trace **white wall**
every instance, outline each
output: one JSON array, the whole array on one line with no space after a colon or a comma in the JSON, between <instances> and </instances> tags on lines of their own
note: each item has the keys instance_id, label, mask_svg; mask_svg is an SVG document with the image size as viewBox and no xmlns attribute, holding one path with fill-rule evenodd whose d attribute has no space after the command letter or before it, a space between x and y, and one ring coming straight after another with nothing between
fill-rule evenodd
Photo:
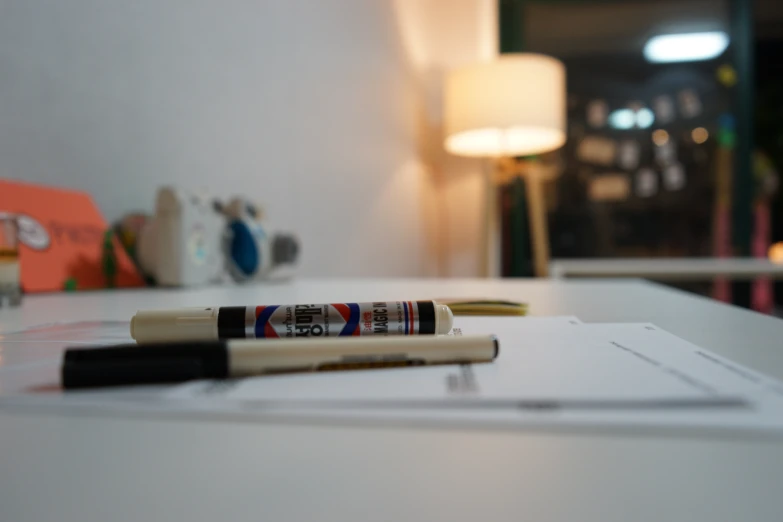
<instances>
[{"instance_id":1,"label":"white wall","mask_svg":"<svg viewBox=\"0 0 783 522\"><path fill-rule=\"evenodd\" d=\"M433 179L435 199L433 206L437 210L438 265L439 275L473 277L486 273L482 263L485 245L483 238L486 195L486 182L482 171L490 166L482 160L454 156L446 153L443 147L443 134L442 95L444 78L450 69L479 61L492 60L498 53L497 0L395 0L403 41L417 74L422 101L422 159Z\"/></svg>"},{"instance_id":2,"label":"white wall","mask_svg":"<svg viewBox=\"0 0 783 522\"><path fill-rule=\"evenodd\" d=\"M151 211L156 187L162 183L206 187L219 195L248 194L261 201L274 222L300 233L304 246L301 274L310 275L359 276L432 275L436 269L437 230L433 205L436 186L420 162L417 120L422 101L391 0L0 0L0 176L71 187L91 192L109 220L131 210Z\"/></svg>"}]
</instances>

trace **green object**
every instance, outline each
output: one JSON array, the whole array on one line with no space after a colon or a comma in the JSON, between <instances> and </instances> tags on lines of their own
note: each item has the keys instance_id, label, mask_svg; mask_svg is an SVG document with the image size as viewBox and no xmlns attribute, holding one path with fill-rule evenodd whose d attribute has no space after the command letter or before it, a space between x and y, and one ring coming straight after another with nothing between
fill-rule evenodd
<instances>
[{"instance_id":1,"label":"green object","mask_svg":"<svg viewBox=\"0 0 783 522\"><path fill-rule=\"evenodd\" d=\"M499 14L498 18L499 28L499 49L501 53L508 53L523 52L525 49L523 29L523 23L525 4L525 0L498 0L498 4Z\"/></svg>"},{"instance_id":2,"label":"green object","mask_svg":"<svg viewBox=\"0 0 783 522\"><path fill-rule=\"evenodd\" d=\"M528 277L533 275L531 254L529 246L530 237L526 193L527 188L523 179L518 176L511 182L511 191L512 203L508 218L511 238L509 273L503 275L514 277Z\"/></svg>"},{"instance_id":3,"label":"green object","mask_svg":"<svg viewBox=\"0 0 783 522\"><path fill-rule=\"evenodd\" d=\"M735 135L731 146L736 150L733 157L732 210L732 241L736 254L740 256L749 255L752 236L754 185L752 157L754 142L753 112L755 92L754 75L754 33L753 2L746 0L729 0L730 24L729 32L731 39L731 61L737 72L738 80L732 92L734 96L731 112L736 116Z\"/></svg>"},{"instance_id":4,"label":"green object","mask_svg":"<svg viewBox=\"0 0 783 522\"><path fill-rule=\"evenodd\" d=\"M102 268L106 283L106 287L113 288L116 286L117 269L117 257L114 246L113 237L114 234L112 230L107 230L104 235L102 261Z\"/></svg>"},{"instance_id":5,"label":"green object","mask_svg":"<svg viewBox=\"0 0 783 522\"><path fill-rule=\"evenodd\" d=\"M718 142L722 148L733 149L736 143L736 133L730 130L724 129L720 129L718 135Z\"/></svg>"},{"instance_id":6,"label":"green object","mask_svg":"<svg viewBox=\"0 0 783 522\"><path fill-rule=\"evenodd\" d=\"M63 290L66 291L74 291L78 290L78 286L76 278L72 277L70 277L65 280L63 284Z\"/></svg>"}]
</instances>

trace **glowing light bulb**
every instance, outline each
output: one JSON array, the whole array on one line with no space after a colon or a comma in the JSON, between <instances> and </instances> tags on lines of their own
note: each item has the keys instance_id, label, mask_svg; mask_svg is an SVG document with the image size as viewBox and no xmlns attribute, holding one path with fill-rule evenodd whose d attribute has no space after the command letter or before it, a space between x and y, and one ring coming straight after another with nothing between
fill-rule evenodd
<instances>
[{"instance_id":1,"label":"glowing light bulb","mask_svg":"<svg viewBox=\"0 0 783 522\"><path fill-rule=\"evenodd\" d=\"M655 118L653 112L648 108L641 108L635 113L636 124L640 129L649 128L653 123Z\"/></svg>"},{"instance_id":2,"label":"glowing light bulb","mask_svg":"<svg viewBox=\"0 0 783 522\"><path fill-rule=\"evenodd\" d=\"M783 242L778 242L771 245L768 251L768 257L771 262L778 264L783 264Z\"/></svg>"},{"instance_id":3,"label":"glowing light bulb","mask_svg":"<svg viewBox=\"0 0 783 522\"><path fill-rule=\"evenodd\" d=\"M609 125L615 129L626 130L633 128L636 122L636 116L633 110L629 109L618 109L611 113L608 118Z\"/></svg>"}]
</instances>

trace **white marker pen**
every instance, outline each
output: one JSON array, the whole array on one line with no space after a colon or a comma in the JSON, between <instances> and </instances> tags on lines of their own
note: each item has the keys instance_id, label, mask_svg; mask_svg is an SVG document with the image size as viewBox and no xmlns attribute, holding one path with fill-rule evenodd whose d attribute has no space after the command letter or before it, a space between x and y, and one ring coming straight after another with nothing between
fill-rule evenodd
<instances>
[{"instance_id":1,"label":"white marker pen","mask_svg":"<svg viewBox=\"0 0 783 522\"><path fill-rule=\"evenodd\" d=\"M274 339L281 338L414 335L419 334L446 334L452 329L453 315L448 306L429 301L405 301L385 302L280 305L196 308L138 311L130 322L130 335L139 343L171 341L258 338Z\"/></svg>"}]
</instances>

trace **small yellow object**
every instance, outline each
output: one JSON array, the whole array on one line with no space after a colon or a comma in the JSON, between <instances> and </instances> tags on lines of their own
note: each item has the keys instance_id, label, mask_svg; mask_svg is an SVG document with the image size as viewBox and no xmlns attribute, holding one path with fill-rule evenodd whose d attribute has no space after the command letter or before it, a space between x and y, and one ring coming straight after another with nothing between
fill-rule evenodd
<instances>
[{"instance_id":1,"label":"small yellow object","mask_svg":"<svg viewBox=\"0 0 783 522\"><path fill-rule=\"evenodd\" d=\"M528 304L502 300L492 299L436 299L437 304L446 304L452 311L453 315L457 316L462 315L499 316L522 316L527 315L528 309Z\"/></svg>"},{"instance_id":2,"label":"small yellow object","mask_svg":"<svg viewBox=\"0 0 783 522\"><path fill-rule=\"evenodd\" d=\"M662 129L657 129L659 130L654 131L652 135L652 139L656 146L662 146L669 142L669 136L668 132Z\"/></svg>"},{"instance_id":3,"label":"small yellow object","mask_svg":"<svg viewBox=\"0 0 783 522\"><path fill-rule=\"evenodd\" d=\"M768 251L768 256L770 261L777 264L783 264L783 242L778 242L771 245ZM452 307L452 311L456 316L456 313Z\"/></svg>"},{"instance_id":4,"label":"small yellow object","mask_svg":"<svg viewBox=\"0 0 783 522\"><path fill-rule=\"evenodd\" d=\"M737 74L735 69L729 64L723 64L716 70L716 74L718 81L722 84L727 87L733 87L737 82Z\"/></svg>"},{"instance_id":5,"label":"small yellow object","mask_svg":"<svg viewBox=\"0 0 783 522\"><path fill-rule=\"evenodd\" d=\"M703 127L698 127L693 129L691 133L691 137L694 142L698 144L702 144L708 140L709 136L709 132Z\"/></svg>"}]
</instances>

